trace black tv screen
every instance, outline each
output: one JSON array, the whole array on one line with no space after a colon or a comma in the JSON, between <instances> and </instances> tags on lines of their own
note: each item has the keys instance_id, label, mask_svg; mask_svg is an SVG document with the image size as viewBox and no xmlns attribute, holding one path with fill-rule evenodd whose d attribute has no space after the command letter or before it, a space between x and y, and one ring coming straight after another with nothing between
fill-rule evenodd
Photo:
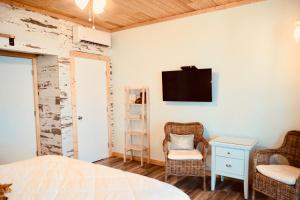
<instances>
[{"instance_id":1,"label":"black tv screen","mask_svg":"<svg viewBox=\"0 0 300 200\"><path fill-rule=\"evenodd\" d=\"M202 102L212 102L212 69L194 69L192 70L167 71L162 72L163 96L163 101L181 101Z\"/></svg>"}]
</instances>

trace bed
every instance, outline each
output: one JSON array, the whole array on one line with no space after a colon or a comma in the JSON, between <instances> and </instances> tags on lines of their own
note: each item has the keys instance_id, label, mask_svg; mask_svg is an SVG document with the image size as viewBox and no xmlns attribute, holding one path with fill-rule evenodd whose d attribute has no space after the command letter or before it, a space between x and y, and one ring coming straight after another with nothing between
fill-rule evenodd
<instances>
[{"instance_id":1,"label":"bed","mask_svg":"<svg viewBox=\"0 0 300 200\"><path fill-rule=\"evenodd\" d=\"M88 200L92 199L109 200L140 200L186 200L190 199L184 192L173 186L163 182L136 174L131 173L96 164L89 163L60 156L41 156L29 160L21 161L10 164L0 166L0 183L13 183L12 187L12 192L5 195L11 200L24 200L41 199L45 200L62 199L66 200L71 199L77 199Z\"/></svg>"}]
</instances>

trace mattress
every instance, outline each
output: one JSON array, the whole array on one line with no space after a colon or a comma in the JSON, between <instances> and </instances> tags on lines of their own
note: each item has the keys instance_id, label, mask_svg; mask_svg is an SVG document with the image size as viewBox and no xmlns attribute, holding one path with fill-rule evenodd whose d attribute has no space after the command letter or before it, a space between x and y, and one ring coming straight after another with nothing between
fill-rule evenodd
<instances>
[{"instance_id":1,"label":"mattress","mask_svg":"<svg viewBox=\"0 0 300 200\"><path fill-rule=\"evenodd\" d=\"M71 199L90 200L94 199L105 200L176 200L186 200L190 199L184 192L173 186L163 182L150 178L100 165L85 162L60 156L41 156L28 160L22 161L0 166L0 183L13 183L11 193L6 193L10 200L28 200L36 199L47 200L62 199L67 200Z\"/></svg>"}]
</instances>

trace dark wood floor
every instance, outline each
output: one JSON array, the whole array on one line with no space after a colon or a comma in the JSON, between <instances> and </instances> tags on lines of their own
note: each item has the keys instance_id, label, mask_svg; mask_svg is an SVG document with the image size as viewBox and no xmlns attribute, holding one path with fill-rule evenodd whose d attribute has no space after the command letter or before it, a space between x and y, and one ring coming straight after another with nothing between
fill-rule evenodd
<instances>
[{"instance_id":1,"label":"dark wood floor","mask_svg":"<svg viewBox=\"0 0 300 200\"><path fill-rule=\"evenodd\" d=\"M198 200L239 200L243 199L243 183L240 181L232 179L226 179L225 177L224 183L217 179L216 191L210 191L210 177L207 177L207 191L203 191L203 186L202 182L201 177L182 177L170 176L168 182L168 183L173 185L179 188L190 196L191 199ZM142 175L163 181L164 181L164 167L151 164L146 164L142 167L140 166L140 162L134 161L128 161L127 163L123 163L123 159L114 157L99 161L95 164L100 164L122 170ZM257 193L255 198L258 200L265 200L269 198L261 194ZM251 191L249 188L249 196L251 199Z\"/></svg>"}]
</instances>

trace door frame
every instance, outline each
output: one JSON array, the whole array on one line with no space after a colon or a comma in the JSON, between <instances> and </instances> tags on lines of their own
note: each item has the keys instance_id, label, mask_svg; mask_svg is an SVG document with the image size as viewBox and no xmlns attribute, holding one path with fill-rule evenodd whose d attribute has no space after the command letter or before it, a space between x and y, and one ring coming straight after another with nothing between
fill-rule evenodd
<instances>
[{"instance_id":1,"label":"door frame","mask_svg":"<svg viewBox=\"0 0 300 200\"><path fill-rule=\"evenodd\" d=\"M85 53L77 51L71 51L70 54L70 76L71 94L72 116L72 126L73 140L74 158L78 159L78 136L77 115L77 107L76 92L76 88L75 69L76 71L75 62L75 58L84 58L98 60L107 62L106 63L106 83L107 103L107 109L108 139L108 148L109 156L113 155L112 154L112 129L111 125L112 119L111 120L112 115L111 106L111 96L110 92L111 84L111 62L110 57L97 54Z\"/></svg>"},{"instance_id":2,"label":"door frame","mask_svg":"<svg viewBox=\"0 0 300 200\"><path fill-rule=\"evenodd\" d=\"M41 154L41 150L40 135L41 131L40 124L40 120L39 115L40 117L39 106L38 86L37 75L37 63L36 59L38 55L34 54L25 53L10 51L1 50L0 48L0 56L14 57L19 58L31 59L32 61L32 86L34 97L33 95L34 105L34 112L35 122L36 142L36 156L40 156Z\"/></svg>"}]
</instances>

